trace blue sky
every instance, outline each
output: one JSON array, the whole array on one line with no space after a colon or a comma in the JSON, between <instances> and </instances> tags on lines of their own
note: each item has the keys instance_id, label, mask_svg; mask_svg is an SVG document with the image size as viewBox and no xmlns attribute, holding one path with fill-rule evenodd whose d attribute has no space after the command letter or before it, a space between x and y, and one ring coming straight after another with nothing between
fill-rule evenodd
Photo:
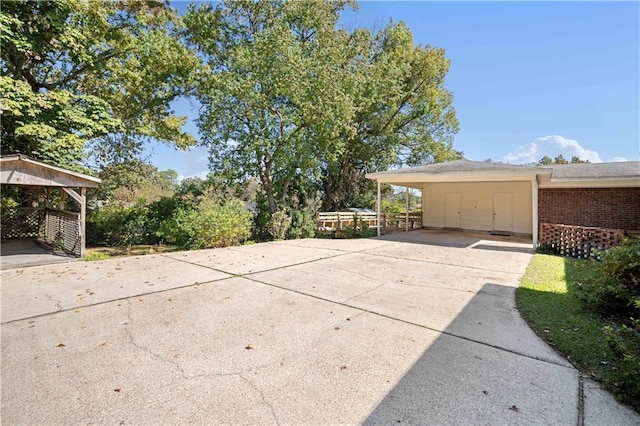
<instances>
[{"instance_id":1,"label":"blue sky","mask_svg":"<svg viewBox=\"0 0 640 426\"><path fill-rule=\"evenodd\" d=\"M461 130L455 137L454 147L464 152L466 158L472 160L490 159L518 164L536 161L545 155L579 156L592 161L640 160L640 2L359 2L359 11L342 13L341 24L350 30L357 27L380 28L390 20L406 22L413 32L415 44L438 46L445 49L452 66L444 85L454 93L454 102ZM156 144L150 151L150 160L162 170L172 168L181 176L207 175L207 149L199 148L184 152ZM197 107L186 100L175 103L176 114L197 117ZM188 3L174 2L173 6L183 10ZM197 136L197 128L191 123L188 128Z\"/></svg>"}]
</instances>

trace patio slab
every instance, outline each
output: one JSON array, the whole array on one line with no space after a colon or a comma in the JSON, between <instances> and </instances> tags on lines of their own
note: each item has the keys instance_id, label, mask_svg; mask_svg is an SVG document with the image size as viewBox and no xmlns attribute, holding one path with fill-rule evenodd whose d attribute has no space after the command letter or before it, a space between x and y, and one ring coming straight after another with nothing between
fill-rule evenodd
<instances>
[{"instance_id":1,"label":"patio slab","mask_svg":"<svg viewBox=\"0 0 640 426\"><path fill-rule=\"evenodd\" d=\"M165 290L230 277L231 275L207 268L156 255L114 259L97 262L78 262L10 270L2 272L2 284L0 291L2 298L1 318L3 323L66 310L80 309L96 304Z\"/></svg>"},{"instance_id":2,"label":"patio slab","mask_svg":"<svg viewBox=\"0 0 640 426\"><path fill-rule=\"evenodd\" d=\"M416 232L404 243L397 235L330 246L325 241L305 240L190 252L32 268L1 274L1 412L3 424L365 424L577 424L583 416L586 424L598 424L597 410L602 410L610 424L640 423L640 415L585 386L584 406L580 402L578 372L558 356L526 326L513 306L513 291L531 256L507 241L509 250L473 249L470 244L496 245L505 241ZM456 250L465 263L456 262L449 250Z\"/></svg>"},{"instance_id":3,"label":"patio slab","mask_svg":"<svg viewBox=\"0 0 640 426\"><path fill-rule=\"evenodd\" d=\"M214 269L234 275L239 275L280 268L288 266L310 262L325 258L343 255L348 253L342 251L310 247L301 247L280 242L272 242L238 247L230 247L213 250L204 250L189 252L174 252L163 255L168 258L175 259Z\"/></svg>"}]
</instances>

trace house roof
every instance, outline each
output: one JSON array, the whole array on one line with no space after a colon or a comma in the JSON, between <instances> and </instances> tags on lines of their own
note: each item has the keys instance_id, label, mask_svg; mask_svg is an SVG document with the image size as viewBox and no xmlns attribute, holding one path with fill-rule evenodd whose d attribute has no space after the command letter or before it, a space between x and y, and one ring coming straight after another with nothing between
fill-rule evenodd
<instances>
[{"instance_id":1,"label":"house roof","mask_svg":"<svg viewBox=\"0 0 640 426\"><path fill-rule=\"evenodd\" d=\"M0 184L5 185L30 186L51 187L66 187L70 188L77 187L96 188L101 183L100 179L84 174L75 172L35 160L25 155L19 154L0 156Z\"/></svg>"},{"instance_id":2,"label":"house roof","mask_svg":"<svg viewBox=\"0 0 640 426\"><path fill-rule=\"evenodd\" d=\"M598 179L621 178L635 178L640 179L640 161L631 161L628 162L592 163L579 163L544 166L552 169L551 179Z\"/></svg>"}]
</instances>

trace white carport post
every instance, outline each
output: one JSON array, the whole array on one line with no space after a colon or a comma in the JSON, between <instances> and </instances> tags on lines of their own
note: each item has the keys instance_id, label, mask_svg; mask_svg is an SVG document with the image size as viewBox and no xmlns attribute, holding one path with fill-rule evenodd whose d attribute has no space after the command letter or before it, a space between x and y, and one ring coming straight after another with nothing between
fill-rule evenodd
<instances>
[{"instance_id":1,"label":"white carport post","mask_svg":"<svg viewBox=\"0 0 640 426\"><path fill-rule=\"evenodd\" d=\"M381 181L377 180L377 201L376 205L377 219L377 236L379 237L381 234L381 187L380 182Z\"/></svg>"},{"instance_id":2,"label":"white carport post","mask_svg":"<svg viewBox=\"0 0 640 426\"><path fill-rule=\"evenodd\" d=\"M405 228L405 232L408 232L409 228L409 188L407 185L406 190L406 201Z\"/></svg>"},{"instance_id":3,"label":"white carport post","mask_svg":"<svg viewBox=\"0 0 640 426\"><path fill-rule=\"evenodd\" d=\"M533 248L536 249L538 245L538 189L537 176L534 176L531 181L532 201L532 238Z\"/></svg>"},{"instance_id":4,"label":"white carport post","mask_svg":"<svg viewBox=\"0 0 640 426\"><path fill-rule=\"evenodd\" d=\"M80 252L80 257L84 259L86 252L86 217L87 209L86 211L87 197L87 190L85 187L81 187L80 190L81 201L80 224L80 239L81 243Z\"/></svg>"}]
</instances>

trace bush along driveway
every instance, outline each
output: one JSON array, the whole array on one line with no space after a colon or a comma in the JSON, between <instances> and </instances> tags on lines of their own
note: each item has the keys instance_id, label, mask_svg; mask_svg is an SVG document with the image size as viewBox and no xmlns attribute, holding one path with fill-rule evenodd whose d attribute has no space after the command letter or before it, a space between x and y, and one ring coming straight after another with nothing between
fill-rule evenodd
<instances>
[{"instance_id":1,"label":"bush along driveway","mask_svg":"<svg viewBox=\"0 0 640 426\"><path fill-rule=\"evenodd\" d=\"M640 321L640 304L640 241L629 241L604 255L602 262L581 260L538 254L533 259L517 291L516 300L521 313L536 333L562 354L587 376L594 378L620 400L640 411Z\"/></svg>"}]
</instances>

